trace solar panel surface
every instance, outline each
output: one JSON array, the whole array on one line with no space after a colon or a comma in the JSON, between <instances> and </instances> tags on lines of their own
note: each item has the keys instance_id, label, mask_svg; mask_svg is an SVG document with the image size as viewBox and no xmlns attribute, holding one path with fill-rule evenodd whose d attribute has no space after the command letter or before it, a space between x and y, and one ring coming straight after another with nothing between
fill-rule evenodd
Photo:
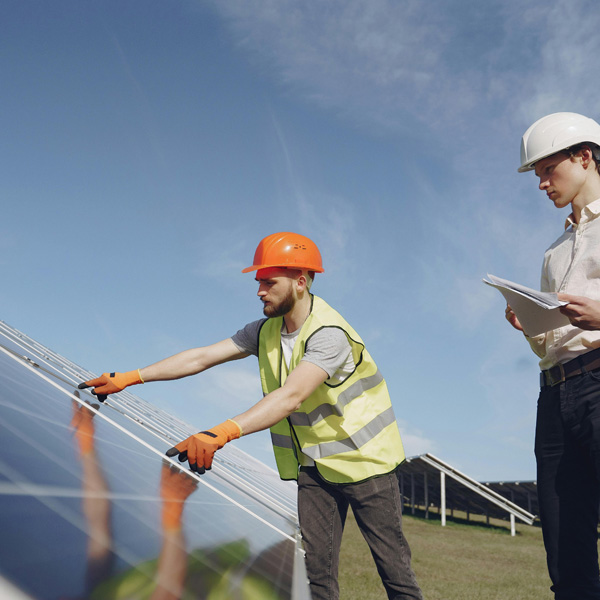
<instances>
[{"instance_id":1,"label":"solar panel surface","mask_svg":"<svg viewBox=\"0 0 600 600\"><path fill-rule=\"evenodd\" d=\"M174 443L195 432L191 427L127 392L113 395L102 405L86 391L76 391L77 384L93 375L0 321L0 527L3 539L0 548L0 588L6 598L19 597L17 589L34 598L204 598L309 599L309 595L298 538L294 485L280 481L276 473L230 444L217 453L213 470L199 477L163 455Z\"/></svg>"}]
</instances>

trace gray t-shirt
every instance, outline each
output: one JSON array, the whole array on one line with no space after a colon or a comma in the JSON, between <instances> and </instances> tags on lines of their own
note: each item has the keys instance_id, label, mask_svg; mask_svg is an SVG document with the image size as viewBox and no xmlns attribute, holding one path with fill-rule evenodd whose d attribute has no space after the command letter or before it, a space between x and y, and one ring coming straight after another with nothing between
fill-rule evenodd
<instances>
[{"instance_id":1,"label":"gray t-shirt","mask_svg":"<svg viewBox=\"0 0 600 600\"><path fill-rule=\"evenodd\" d=\"M329 376L328 383L335 385L340 383L353 372L355 367L349 342L344 331L337 327L324 327L312 335L301 360L309 362L322 368ZM239 350L257 356L258 352L258 333L261 326L267 319L260 319L247 325L236 333L231 339ZM300 330L298 330L291 333L282 332L282 345L287 364L289 365L291 350Z\"/></svg>"}]
</instances>

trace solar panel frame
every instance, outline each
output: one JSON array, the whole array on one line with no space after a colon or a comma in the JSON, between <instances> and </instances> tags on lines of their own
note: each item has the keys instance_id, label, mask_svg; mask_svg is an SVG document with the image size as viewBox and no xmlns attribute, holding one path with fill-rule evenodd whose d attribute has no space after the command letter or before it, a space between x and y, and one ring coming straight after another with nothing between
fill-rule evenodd
<instances>
[{"instance_id":1,"label":"solar panel frame","mask_svg":"<svg viewBox=\"0 0 600 600\"><path fill-rule=\"evenodd\" d=\"M245 559L235 566L244 576L237 584L233 580L223 583L225 575L214 570L221 577L219 585L266 585L277 591L277 598L309 599L296 511L295 486L279 480L276 472L230 444L217 453L213 470L202 476L191 473L176 461L163 456L166 449L194 432L188 424L127 392L113 395L102 406L87 392L76 390L77 383L95 376L89 372L0 321L0 412L5 439L11 442L0 453L0 522L8 529L7 517L14 518L11 554L0 552L0 585L11 591L7 598L18 598L34 591L34 597L56 597L31 587L32 559L37 556L36 576L62 568L50 551L46 558L48 569L40 569L44 561L36 549L50 550L51 527L57 527L63 540L72 540L66 547L71 561L77 560L72 550L89 532L89 524L82 513L81 504L95 497L77 487L82 481L80 467L73 454L74 438L68 419L72 411L88 411L94 424L94 441L98 446L109 491L96 495L111 506L116 525L114 554L121 570L126 566L134 574L157 553L161 535L157 522L161 499L158 491L159 476L166 468L193 478L198 489L185 501L184 530L190 544L202 543L195 557L216 551L208 541L218 542L231 561L235 553L232 544L238 542L237 553L244 545ZM82 594L80 573L79 588L72 582L71 588L59 592ZM27 510L31 523L19 519L20 509ZM124 533L139 539L130 545ZM199 497L200 489L203 498L211 498L210 507ZM45 516L55 514L56 526ZM195 561L209 572L208 566ZM37 545L31 539L37 533ZM51 588L45 580L44 589Z\"/></svg>"},{"instance_id":2,"label":"solar panel frame","mask_svg":"<svg viewBox=\"0 0 600 600\"><path fill-rule=\"evenodd\" d=\"M423 506L427 514L431 507L437 507L441 512L443 493L440 474L448 475L444 479L446 508L463 511L469 514L477 514L501 519L516 518L528 524L534 524L536 516L523 507L496 491L492 486L478 482L430 453L426 453L421 455L410 457L399 468L401 491L405 499L405 506L409 506L413 511L415 506Z\"/></svg>"}]
</instances>

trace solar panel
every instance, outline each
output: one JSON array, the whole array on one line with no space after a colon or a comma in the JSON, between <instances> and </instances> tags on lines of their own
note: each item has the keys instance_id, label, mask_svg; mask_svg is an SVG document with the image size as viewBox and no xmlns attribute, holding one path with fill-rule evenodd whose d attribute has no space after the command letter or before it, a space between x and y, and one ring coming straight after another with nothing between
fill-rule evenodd
<instances>
[{"instance_id":1,"label":"solar panel","mask_svg":"<svg viewBox=\"0 0 600 600\"><path fill-rule=\"evenodd\" d=\"M431 506L437 507L442 514L446 509L464 511L467 515L477 514L504 519L508 517L511 521L511 531L514 535L514 520L517 518L530 525L534 522L535 516L522 506L495 490L495 486L478 482L431 454L427 453L422 455L407 458L399 470L401 492L405 500L413 512L416 506L424 507L427 515Z\"/></svg>"},{"instance_id":2,"label":"solar panel","mask_svg":"<svg viewBox=\"0 0 600 600\"><path fill-rule=\"evenodd\" d=\"M310 597L299 539L294 485L280 480L274 471L230 444L216 454L213 470L199 477L163 454L176 442L195 432L190 426L126 391L112 396L102 405L89 392L76 390L77 383L95 376L0 321L0 531L0 590L3 598L208 598L304 599Z\"/></svg>"},{"instance_id":3,"label":"solar panel","mask_svg":"<svg viewBox=\"0 0 600 600\"><path fill-rule=\"evenodd\" d=\"M525 509L529 512L539 516L539 508L537 490L537 481L497 481L495 482L484 482L484 485L490 488Z\"/></svg>"}]
</instances>

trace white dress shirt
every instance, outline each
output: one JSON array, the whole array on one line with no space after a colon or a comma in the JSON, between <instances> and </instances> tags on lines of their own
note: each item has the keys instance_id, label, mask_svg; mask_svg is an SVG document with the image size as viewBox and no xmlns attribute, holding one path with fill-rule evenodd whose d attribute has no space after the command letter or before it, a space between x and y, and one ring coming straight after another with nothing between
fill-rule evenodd
<instances>
[{"instance_id":1,"label":"white dress shirt","mask_svg":"<svg viewBox=\"0 0 600 600\"><path fill-rule=\"evenodd\" d=\"M563 293L585 297L600 301L600 198L583 208L579 223L575 223L569 217L566 230L546 252L544 258L541 281L541 291ZM541 358L540 369L545 370L559 363L564 363L581 354L600 347L600 331L588 331L568 325L528 339L533 351Z\"/></svg>"}]
</instances>

